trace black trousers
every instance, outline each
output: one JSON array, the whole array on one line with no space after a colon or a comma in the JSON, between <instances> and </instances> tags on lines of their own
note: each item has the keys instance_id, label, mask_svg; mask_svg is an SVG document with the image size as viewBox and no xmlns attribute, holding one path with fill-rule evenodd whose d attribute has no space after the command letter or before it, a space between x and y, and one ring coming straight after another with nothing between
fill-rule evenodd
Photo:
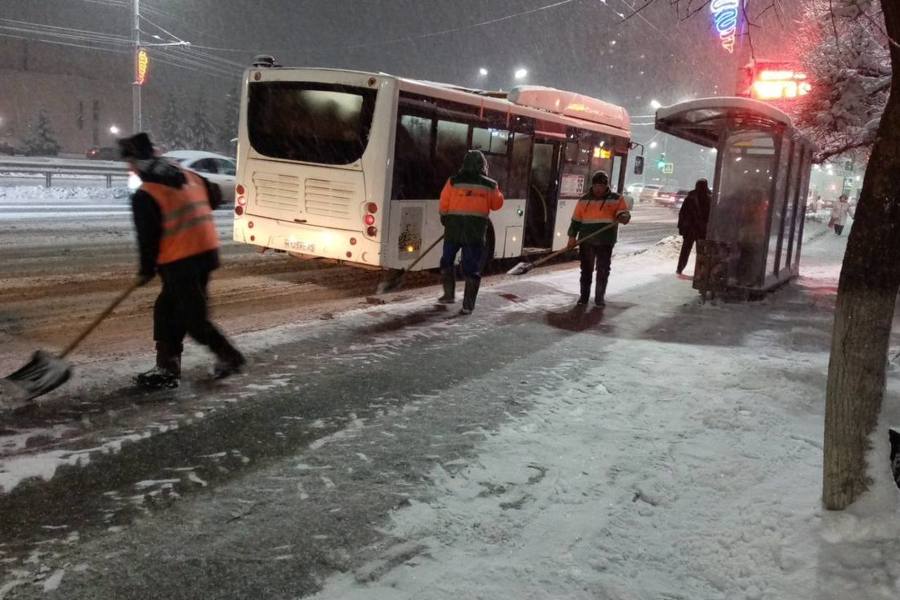
<instances>
[{"instance_id":1,"label":"black trousers","mask_svg":"<svg viewBox=\"0 0 900 600\"><path fill-rule=\"evenodd\" d=\"M602 299L604 295L611 267L611 261L613 245L587 245L581 245L579 250L581 270L580 280L581 288L581 293L584 297L589 294L595 269L597 276L597 296Z\"/></svg>"},{"instance_id":2,"label":"black trousers","mask_svg":"<svg viewBox=\"0 0 900 600\"><path fill-rule=\"evenodd\" d=\"M844 227L845 226L836 224L835 223L834 228L835 234L839 236L841 235Z\"/></svg>"},{"instance_id":3,"label":"black trousers","mask_svg":"<svg viewBox=\"0 0 900 600\"><path fill-rule=\"evenodd\" d=\"M161 272L162 290L156 301L154 308L154 339L157 343L167 344L173 353L180 354L184 338L188 334L197 342L208 347L220 358L227 360L233 358L237 351L216 326L209 320L208 307L208 286L210 271L203 269L193 269L175 273Z\"/></svg>"},{"instance_id":4,"label":"black trousers","mask_svg":"<svg viewBox=\"0 0 900 600\"><path fill-rule=\"evenodd\" d=\"M694 244L697 238L693 236L683 236L683 241L679 257L676 271L680 274L686 266Z\"/></svg>"}]
</instances>

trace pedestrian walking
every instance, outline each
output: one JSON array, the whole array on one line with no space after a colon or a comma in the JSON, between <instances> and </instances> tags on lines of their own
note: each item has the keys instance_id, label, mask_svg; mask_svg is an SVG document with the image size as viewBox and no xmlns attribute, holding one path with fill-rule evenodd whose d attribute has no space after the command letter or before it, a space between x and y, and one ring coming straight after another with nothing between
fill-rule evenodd
<instances>
[{"instance_id":1,"label":"pedestrian walking","mask_svg":"<svg viewBox=\"0 0 900 600\"><path fill-rule=\"evenodd\" d=\"M711 196L707 179L701 178L696 182L694 190L688 193L679 212L678 221L678 230L683 239L682 246L677 265L676 273L681 275L688 261L693 246L696 241L706 239L710 210Z\"/></svg>"},{"instance_id":2,"label":"pedestrian walking","mask_svg":"<svg viewBox=\"0 0 900 600\"><path fill-rule=\"evenodd\" d=\"M598 171L592 175L590 190L581 198L575 208L568 232L568 247L572 248L581 242L579 251L581 267L579 305L586 305L589 300L594 270L597 274L595 297L595 304L600 307L605 306L605 295L610 271L613 248L617 240L618 223L627 224L631 218L628 205L624 197L610 190L608 174L602 171ZM596 233L606 227L610 227L602 232Z\"/></svg>"},{"instance_id":3,"label":"pedestrian walking","mask_svg":"<svg viewBox=\"0 0 900 600\"><path fill-rule=\"evenodd\" d=\"M131 199L140 257L139 283L143 286L159 274L162 281L162 289L155 303L153 318L154 339L156 344L156 363L153 368L136 376L136 384L147 389L175 388L180 382L183 341L186 334L212 351L216 357L213 375L218 379L238 372L246 362L243 356L209 319L207 302L208 296L207 288L211 272L219 266L219 243L212 212L221 201L221 192L217 186L194 173L156 156L149 136L144 132L119 140L120 155L143 182Z\"/></svg>"},{"instance_id":4,"label":"pedestrian walking","mask_svg":"<svg viewBox=\"0 0 900 600\"><path fill-rule=\"evenodd\" d=\"M848 215L850 215L850 208L849 199L846 194L841 194L837 203L834 204L831 211L831 217L830 224L833 228L836 235L840 236L846 223Z\"/></svg>"},{"instance_id":5,"label":"pedestrian walking","mask_svg":"<svg viewBox=\"0 0 900 600\"><path fill-rule=\"evenodd\" d=\"M481 269L486 258L485 254L486 236L490 212L499 210L503 205L504 199L497 182L487 177L487 162L481 151L471 150L465 154L461 170L448 179L441 193L439 207L442 224L445 228L442 257L440 263L444 292L439 302L448 304L455 303L455 273L454 264L458 253L462 251L462 267L465 278L465 290L460 314L469 315L474 308L481 280Z\"/></svg>"}]
</instances>

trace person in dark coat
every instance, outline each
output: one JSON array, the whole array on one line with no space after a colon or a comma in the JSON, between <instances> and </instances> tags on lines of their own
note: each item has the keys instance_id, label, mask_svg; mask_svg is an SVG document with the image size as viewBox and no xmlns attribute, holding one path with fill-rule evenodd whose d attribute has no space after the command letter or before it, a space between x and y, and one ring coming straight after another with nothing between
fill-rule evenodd
<instances>
[{"instance_id":1,"label":"person in dark coat","mask_svg":"<svg viewBox=\"0 0 900 600\"><path fill-rule=\"evenodd\" d=\"M699 179L696 183L695 188L686 197L679 212L678 221L678 232L684 238L677 266L676 273L681 275L688 261L693 246L696 241L706 239L710 210L711 196L707 179Z\"/></svg>"},{"instance_id":2,"label":"person in dark coat","mask_svg":"<svg viewBox=\"0 0 900 600\"><path fill-rule=\"evenodd\" d=\"M219 243L212 212L221 201L221 192L217 185L194 173L156 156L150 139L144 132L119 140L120 155L141 179L141 187L132 195L132 209L140 254L139 284L144 285L160 274L162 289L155 303L153 325L156 348L156 367L136 376L136 384L147 389L175 388L179 385L184 336L189 334L195 341L208 347L217 357L213 376L220 378L237 373L246 362L243 356L208 318L207 287L211 272L219 267Z\"/></svg>"}]
</instances>

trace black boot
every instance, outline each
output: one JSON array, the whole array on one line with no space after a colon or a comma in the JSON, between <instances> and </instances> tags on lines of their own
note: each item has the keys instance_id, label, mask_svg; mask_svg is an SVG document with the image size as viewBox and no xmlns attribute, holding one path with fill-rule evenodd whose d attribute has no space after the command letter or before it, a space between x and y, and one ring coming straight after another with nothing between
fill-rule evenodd
<instances>
[{"instance_id":1,"label":"black boot","mask_svg":"<svg viewBox=\"0 0 900 600\"><path fill-rule=\"evenodd\" d=\"M445 269L441 271L442 277L442 282L444 291L443 296L438 299L438 302L444 304L451 304L455 302L455 287L456 283L454 270L450 269Z\"/></svg>"},{"instance_id":2,"label":"black boot","mask_svg":"<svg viewBox=\"0 0 900 600\"><path fill-rule=\"evenodd\" d=\"M224 335L220 335L210 346L210 348L216 356L216 360L213 370L213 378L217 380L222 379L241 372L247 361L240 351L236 349Z\"/></svg>"},{"instance_id":3,"label":"black boot","mask_svg":"<svg viewBox=\"0 0 900 600\"><path fill-rule=\"evenodd\" d=\"M605 306L605 294L607 285L607 281L602 281L598 280L596 285L595 300L595 305L599 307Z\"/></svg>"},{"instance_id":4,"label":"black boot","mask_svg":"<svg viewBox=\"0 0 900 600\"><path fill-rule=\"evenodd\" d=\"M136 376L135 381L139 386L149 390L170 389L178 387L181 373L181 356L183 349L183 345L164 342L156 342L157 357L155 367Z\"/></svg>"},{"instance_id":5,"label":"black boot","mask_svg":"<svg viewBox=\"0 0 900 600\"><path fill-rule=\"evenodd\" d=\"M590 282L586 286L583 282L581 285L579 298L576 305L587 305L589 300L590 292Z\"/></svg>"},{"instance_id":6,"label":"black boot","mask_svg":"<svg viewBox=\"0 0 900 600\"><path fill-rule=\"evenodd\" d=\"M460 309L460 314L467 315L471 313L474 309L476 299L480 285L480 280L467 278L465 285L464 296L461 311Z\"/></svg>"}]
</instances>

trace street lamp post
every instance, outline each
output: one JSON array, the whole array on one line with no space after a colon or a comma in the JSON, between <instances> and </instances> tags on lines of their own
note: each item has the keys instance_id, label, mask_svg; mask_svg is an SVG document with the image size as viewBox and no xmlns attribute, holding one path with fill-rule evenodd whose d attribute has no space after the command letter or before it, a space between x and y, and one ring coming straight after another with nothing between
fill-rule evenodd
<instances>
[{"instance_id":1,"label":"street lamp post","mask_svg":"<svg viewBox=\"0 0 900 600\"><path fill-rule=\"evenodd\" d=\"M132 127L132 133L139 133L142 129L141 84L139 83L137 75L139 67L140 37L140 0L133 0L133 71L132 96L133 104Z\"/></svg>"}]
</instances>

